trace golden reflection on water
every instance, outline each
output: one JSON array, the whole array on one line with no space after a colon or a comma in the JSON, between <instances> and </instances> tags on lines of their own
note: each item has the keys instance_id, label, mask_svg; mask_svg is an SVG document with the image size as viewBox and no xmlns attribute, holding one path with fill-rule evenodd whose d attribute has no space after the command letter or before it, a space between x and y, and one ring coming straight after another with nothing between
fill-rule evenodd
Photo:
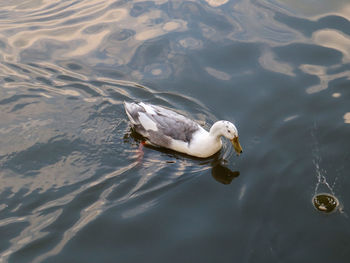
<instances>
[{"instance_id":1,"label":"golden reflection on water","mask_svg":"<svg viewBox=\"0 0 350 263\"><path fill-rule=\"evenodd\" d=\"M128 171L136 166L137 162L130 163L131 164L97 179L93 182L89 184L82 184L80 188L53 201L45 203L41 206L33 210L29 216L8 218L0 221L0 226L4 226L18 222L27 222L28 224L21 232L18 236L10 240L11 245L10 248L0 253L0 260L7 260L10 255L34 241L44 237L49 233L47 232L41 231L56 221L63 211L62 207L51 213L47 213L47 210L53 207L56 207L70 203L78 195L91 187L102 183L109 179L117 176L121 176L124 172ZM121 199L115 200L112 205L107 199L111 192L119 185L115 184L112 184L103 191L95 202L81 211L79 219L75 223L75 224L64 232L61 240L50 250L34 259L32 262L40 262L53 255L55 255L60 252L67 243L83 228L90 222L97 218L102 212L111 207L119 204L129 199L131 194L124 196Z\"/></svg>"},{"instance_id":2,"label":"golden reflection on water","mask_svg":"<svg viewBox=\"0 0 350 263\"><path fill-rule=\"evenodd\" d=\"M348 112L344 114L343 119L344 117L344 122L348 124L350 124L350 112Z\"/></svg>"},{"instance_id":3,"label":"golden reflection on water","mask_svg":"<svg viewBox=\"0 0 350 263\"><path fill-rule=\"evenodd\" d=\"M115 63L115 57L120 64L125 64L129 62L137 48L143 41L155 38L176 31L178 32L187 30L187 23L182 20L169 18L165 12L160 10L152 9L136 17L131 16L128 9L124 8L108 8L116 1L96 1L80 1L69 8L69 15L61 2L57 5L61 7L58 13L58 7L47 11L47 13L37 11L38 5L32 7L33 15L21 17L14 23L10 22L1 28L3 37L7 39L10 47L14 47L9 54L6 54L8 61L17 61L24 50L41 50L46 48L45 44L54 41L60 44L61 48L55 50L53 56L62 58L83 56L100 49L108 50L107 54L113 58L109 63ZM116 29L125 29L133 31L133 35L122 41L127 41L128 45L119 45L107 43L103 43L106 38L116 31ZM97 57L91 59L94 65L101 62ZM68 22L62 22L62 16L66 15L65 20ZM154 19L160 19L160 23L154 23ZM103 63L109 62L105 57ZM26 12L31 12L27 8ZM56 13L50 14L55 11Z\"/></svg>"},{"instance_id":4,"label":"golden reflection on water","mask_svg":"<svg viewBox=\"0 0 350 263\"><path fill-rule=\"evenodd\" d=\"M297 10L297 12L302 14L308 17L313 17L314 19L318 19L326 14L329 15L336 15L341 16L349 20L350 20L350 8L349 1L347 0L327 1L329 0L320 0L316 2L315 1L295 0L276 0L282 3L292 9Z\"/></svg>"},{"instance_id":5,"label":"golden reflection on water","mask_svg":"<svg viewBox=\"0 0 350 263\"><path fill-rule=\"evenodd\" d=\"M4 225L4 226L20 222L25 222L29 225L21 231L18 235L10 240L11 246L6 250L0 253L0 262L7 262L8 258L15 252L24 247L35 240L42 238L49 233L43 230L54 222L59 216L62 212L63 209L58 209L55 211L50 213L42 214L36 214L34 213L28 216L24 217L16 217L5 220L7 221L1 220L0 225Z\"/></svg>"},{"instance_id":6,"label":"golden reflection on water","mask_svg":"<svg viewBox=\"0 0 350 263\"><path fill-rule=\"evenodd\" d=\"M230 1L228 0L205 0L209 5L214 7L218 7L227 3L228 2Z\"/></svg>"},{"instance_id":7,"label":"golden reflection on water","mask_svg":"<svg viewBox=\"0 0 350 263\"><path fill-rule=\"evenodd\" d=\"M328 68L327 66L313 65L307 64L303 64L299 66L300 70L308 74L317 76L319 78L320 82L319 84L311 86L306 88L306 93L311 94L319 92L328 88L329 82L333 80L345 77L347 77L350 75L350 71L343 71L339 73L331 74L327 73ZM339 96L337 95L333 96L335 97Z\"/></svg>"},{"instance_id":8,"label":"golden reflection on water","mask_svg":"<svg viewBox=\"0 0 350 263\"><path fill-rule=\"evenodd\" d=\"M350 37L345 34L335 30L327 29L322 29L324 30L319 30L313 33L312 38L313 41L318 45L334 49L340 51L343 55L343 62L346 63L350 62Z\"/></svg>"},{"instance_id":9,"label":"golden reflection on water","mask_svg":"<svg viewBox=\"0 0 350 263\"><path fill-rule=\"evenodd\" d=\"M220 80L224 80L227 81L231 79L231 77L228 73L221 71L218 70L211 67L206 67L205 69L209 75L210 75Z\"/></svg>"},{"instance_id":10,"label":"golden reflection on water","mask_svg":"<svg viewBox=\"0 0 350 263\"><path fill-rule=\"evenodd\" d=\"M287 63L282 62L277 60L275 57L274 53L270 50L265 50L260 57L259 60L260 65L265 69L271 71L283 74L290 76L295 76L295 74L293 71L293 67Z\"/></svg>"}]
</instances>

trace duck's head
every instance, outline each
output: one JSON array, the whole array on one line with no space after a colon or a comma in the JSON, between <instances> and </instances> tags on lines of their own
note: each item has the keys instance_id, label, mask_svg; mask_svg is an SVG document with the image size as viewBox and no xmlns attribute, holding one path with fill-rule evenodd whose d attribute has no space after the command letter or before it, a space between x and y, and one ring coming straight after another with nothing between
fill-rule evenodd
<instances>
[{"instance_id":1,"label":"duck's head","mask_svg":"<svg viewBox=\"0 0 350 263\"><path fill-rule=\"evenodd\" d=\"M239 142L238 137L238 132L236 126L232 123L228 121L219 121L214 124L210 130L210 133L215 135L219 137L223 136L230 140L235 150L238 155L242 153L242 148Z\"/></svg>"}]
</instances>

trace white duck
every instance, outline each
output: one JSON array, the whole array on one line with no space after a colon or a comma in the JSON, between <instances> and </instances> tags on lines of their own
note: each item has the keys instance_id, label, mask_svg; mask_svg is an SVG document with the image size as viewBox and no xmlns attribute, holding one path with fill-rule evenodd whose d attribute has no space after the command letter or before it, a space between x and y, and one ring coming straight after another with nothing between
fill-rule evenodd
<instances>
[{"instance_id":1,"label":"white duck","mask_svg":"<svg viewBox=\"0 0 350 263\"><path fill-rule=\"evenodd\" d=\"M209 132L208 132L195 122L175 112L159 106L148 104L142 102L138 103L132 103L124 102L125 110L134 130L149 140L146 142L155 146L167 148L196 157L206 158L214 154L220 150L222 146L221 135L230 140L234 148L238 155L243 152L238 139L238 131L234 124L228 121L221 120L214 123Z\"/></svg>"}]
</instances>

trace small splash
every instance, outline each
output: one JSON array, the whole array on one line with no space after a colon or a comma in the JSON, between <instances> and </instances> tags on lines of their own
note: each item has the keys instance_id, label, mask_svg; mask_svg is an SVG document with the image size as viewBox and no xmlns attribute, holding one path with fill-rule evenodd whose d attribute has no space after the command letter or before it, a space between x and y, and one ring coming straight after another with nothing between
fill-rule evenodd
<instances>
[{"instance_id":1,"label":"small splash","mask_svg":"<svg viewBox=\"0 0 350 263\"><path fill-rule=\"evenodd\" d=\"M317 182L315 187L314 196L312 199L312 202L315 208L319 211L326 213L330 213L334 212L338 209L343 214L343 210L341 206L339 206L339 201L335 195L334 190L333 190L336 182L336 178L332 185L329 184L326 177L327 172L319 167L319 158L313 160L316 170ZM325 192L319 193L321 192L321 188L325 190Z\"/></svg>"},{"instance_id":2,"label":"small splash","mask_svg":"<svg viewBox=\"0 0 350 263\"><path fill-rule=\"evenodd\" d=\"M316 209L322 212L327 213L335 212L339 205L339 203L338 199L334 196L330 194L326 193L322 193L324 194L318 194L313 197L313 203Z\"/></svg>"},{"instance_id":3,"label":"small splash","mask_svg":"<svg viewBox=\"0 0 350 263\"><path fill-rule=\"evenodd\" d=\"M339 201L335 195L334 188L336 183L337 177L335 179L332 185L328 183L326 176L327 176L327 171L321 168L320 164L322 160L318 142L316 137L313 130L311 134L315 143L315 147L313 153L314 158L313 162L315 169L317 181L314 192L314 195L312 199L312 203L317 210L326 213L330 213L334 212L338 210L343 213L342 208L339 207ZM316 128L316 122L314 125L314 131ZM320 188L322 188L324 192L321 192Z\"/></svg>"}]
</instances>

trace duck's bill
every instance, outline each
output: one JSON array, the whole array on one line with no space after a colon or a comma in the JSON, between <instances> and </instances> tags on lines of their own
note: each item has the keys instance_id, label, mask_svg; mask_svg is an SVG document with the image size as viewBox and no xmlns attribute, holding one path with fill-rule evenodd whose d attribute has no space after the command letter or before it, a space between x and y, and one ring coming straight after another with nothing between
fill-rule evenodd
<instances>
[{"instance_id":1,"label":"duck's bill","mask_svg":"<svg viewBox=\"0 0 350 263\"><path fill-rule=\"evenodd\" d=\"M239 142L238 137L236 137L232 139L231 142L238 156L239 155L242 153L242 148Z\"/></svg>"}]
</instances>

